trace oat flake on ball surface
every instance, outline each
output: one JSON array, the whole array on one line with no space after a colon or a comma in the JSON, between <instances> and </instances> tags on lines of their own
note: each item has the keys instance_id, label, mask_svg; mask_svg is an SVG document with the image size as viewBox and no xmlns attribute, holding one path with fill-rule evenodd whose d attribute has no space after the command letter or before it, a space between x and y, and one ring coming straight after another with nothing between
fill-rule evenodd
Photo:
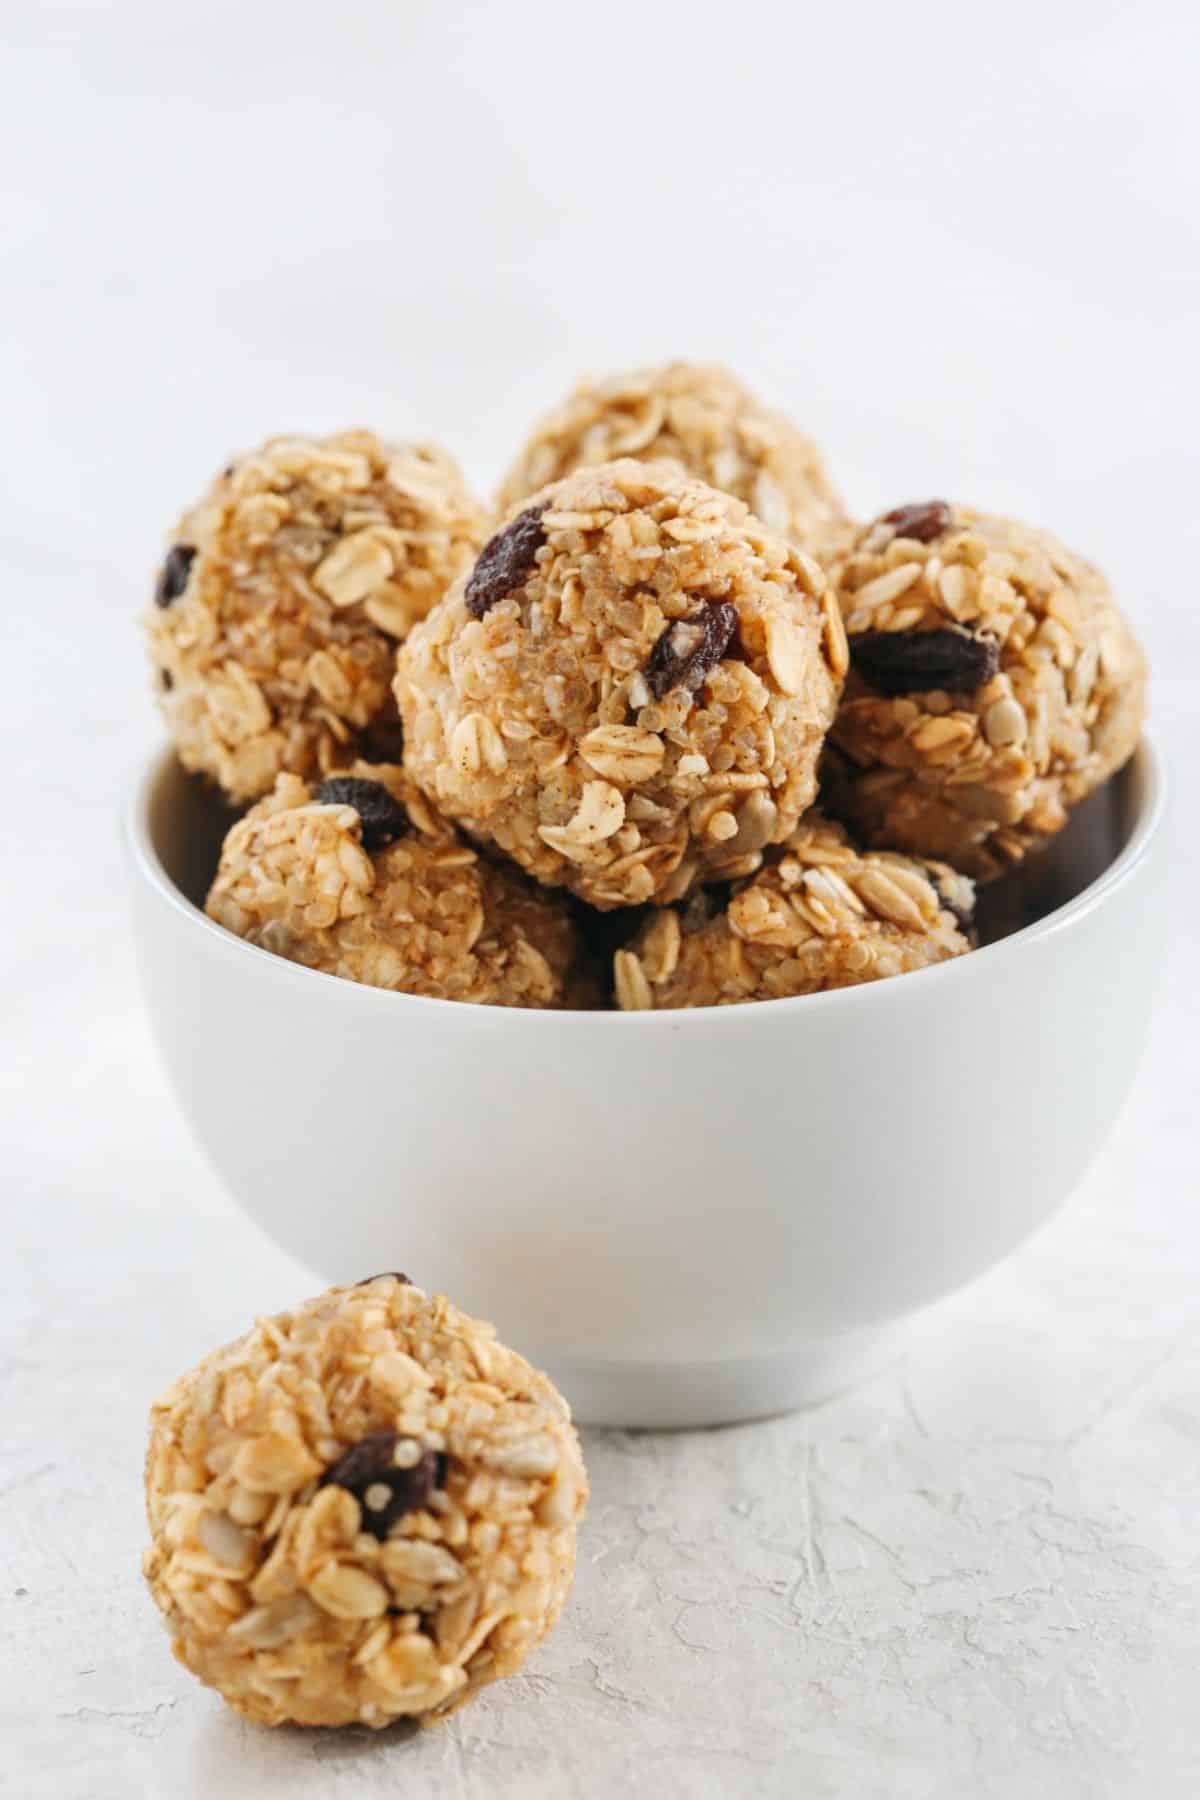
<instances>
[{"instance_id":1,"label":"oat flake on ball surface","mask_svg":"<svg viewBox=\"0 0 1200 1800\"><path fill-rule=\"evenodd\" d=\"M728 370L676 361L663 367L617 374L601 381L583 380L562 404L539 421L502 484L498 503L506 510L572 470L625 457L674 461L682 470L744 501L762 522L816 555L826 551L846 530L846 517L815 444L779 413L765 409Z\"/></svg>"},{"instance_id":2,"label":"oat flake on ball surface","mask_svg":"<svg viewBox=\"0 0 1200 1800\"><path fill-rule=\"evenodd\" d=\"M389 445L368 431L352 431L325 438L279 437L231 464L177 526L160 573L146 626L164 717L184 767L211 776L238 805L267 793L278 773L318 774L362 751L396 755L399 731L390 689L396 644L473 558L485 534L483 515L452 458L434 445Z\"/></svg>"},{"instance_id":3,"label":"oat flake on ball surface","mask_svg":"<svg viewBox=\"0 0 1200 1800\"><path fill-rule=\"evenodd\" d=\"M811 813L765 867L727 899L701 891L682 910L664 909L650 915L629 947L615 952L614 969L617 1004L625 1011L734 1004L817 993L907 973L963 954L971 948L968 933L974 902L973 883L945 864L891 853L858 851L838 825Z\"/></svg>"},{"instance_id":4,"label":"oat flake on ball surface","mask_svg":"<svg viewBox=\"0 0 1200 1800\"><path fill-rule=\"evenodd\" d=\"M832 573L848 634L852 669L830 738L823 789L832 807L871 843L947 859L982 880L997 876L1065 824L1069 811L1121 766L1135 749L1145 716L1146 661L1102 574L1046 532L940 500L899 507L860 531Z\"/></svg>"},{"instance_id":5,"label":"oat flake on ball surface","mask_svg":"<svg viewBox=\"0 0 1200 1800\"><path fill-rule=\"evenodd\" d=\"M264 1724L385 1726L398 1716L436 1716L462 1703L488 1682L515 1672L554 1624L570 1586L587 1481L568 1407L549 1380L496 1340L493 1328L395 1275L382 1275L351 1288L335 1289L256 1326L170 1387L153 1408L145 1480L151 1541L144 1570L181 1662L239 1711Z\"/></svg>"},{"instance_id":6,"label":"oat flake on ball surface","mask_svg":"<svg viewBox=\"0 0 1200 1800\"><path fill-rule=\"evenodd\" d=\"M534 498L488 542L475 564L409 637L398 659L396 692L405 732L405 768L442 811L550 885L564 885L598 908L680 898L698 881L744 876L758 867L765 846L786 837L814 796L816 763L847 664L841 620L818 565L755 518L742 503L667 465L626 460L575 472Z\"/></svg>"},{"instance_id":7,"label":"oat flake on ball surface","mask_svg":"<svg viewBox=\"0 0 1200 1800\"><path fill-rule=\"evenodd\" d=\"M358 763L311 786L292 774L278 777L275 790L229 830L205 908L213 919L238 936L307 967L369 985L413 994L484 1004L541 1008L586 1003L574 990L581 938L563 897L542 892L516 871L490 864L460 838L398 766Z\"/></svg>"}]
</instances>

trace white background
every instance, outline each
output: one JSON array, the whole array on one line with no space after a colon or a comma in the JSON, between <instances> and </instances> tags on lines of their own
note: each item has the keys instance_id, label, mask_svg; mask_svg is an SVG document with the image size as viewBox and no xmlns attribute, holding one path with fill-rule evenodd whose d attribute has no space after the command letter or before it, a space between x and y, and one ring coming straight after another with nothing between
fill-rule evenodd
<instances>
[{"instance_id":1,"label":"white background","mask_svg":"<svg viewBox=\"0 0 1200 1800\"><path fill-rule=\"evenodd\" d=\"M4 1250L0 1263L0 1791L29 1800L256 1795L757 1795L1039 1800L1192 1795L1200 1784L1200 1600L1196 1587L1200 1420L1195 823L1200 642L1196 329L1200 308L1198 29L1193 5L710 4L146 3L6 8L0 93L2 701L6 801ZM1176 922L1156 1041L1106 1156L1061 1217L1011 1264L925 1320L905 1366L818 1413L725 1433L589 1440L595 1495L573 1610L530 1671L441 1731L411 1743L256 1731L239 1724L173 1664L138 1580L139 1467L146 1402L179 1369L307 1282L240 1220L191 1150L148 1043L136 992L115 834L119 789L157 735L134 624L171 518L227 455L272 431L360 424L443 439L489 485L531 419L576 376L676 354L725 359L820 438L856 511L941 492L1046 522L1108 568L1154 655L1156 722L1176 772Z\"/></svg>"}]
</instances>

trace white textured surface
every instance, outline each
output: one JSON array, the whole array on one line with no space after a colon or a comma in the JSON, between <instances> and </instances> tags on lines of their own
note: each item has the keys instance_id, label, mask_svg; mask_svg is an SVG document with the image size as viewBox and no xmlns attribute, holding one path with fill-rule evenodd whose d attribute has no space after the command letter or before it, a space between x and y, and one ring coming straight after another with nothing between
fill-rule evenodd
<instances>
[{"instance_id":1,"label":"white textured surface","mask_svg":"<svg viewBox=\"0 0 1200 1800\"><path fill-rule=\"evenodd\" d=\"M607 35L581 54L584 9L350 4L323 38L316 6L58 6L26 11L0 96L5 461L3 718L11 889L5 891L5 1252L0 1265L0 1791L31 1800L284 1796L807 1796L854 1800L1182 1800L1200 1787L1198 1516L1200 1477L1195 964L1198 635L1194 337L1198 303L1194 9L1151 3L1104 24L1094 5L1010 6L998 20L948 5L896 8L872 43L864 8L820 20L748 3L701 26L704 10L606 5ZM440 1731L410 1740L264 1733L242 1726L173 1665L138 1580L140 1460L145 1402L178 1369L305 1284L231 1209L187 1142L148 1045L133 981L113 827L118 779L153 733L130 617L170 512L234 444L289 421L368 421L443 434L488 479L526 418L577 370L677 350L728 356L814 427L862 509L941 489L1046 519L1112 570L1156 653L1155 712L1176 767L1180 913L1151 1057L1102 1161L1058 1221L1007 1266L922 1321L902 1367L818 1412L722 1433L592 1439L593 1501L573 1608L529 1672ZM550 85L556 61L602 86L630 64L619 32L640 20L617 148L598 125L597 100Z\"/></svg>"}]
</instances>

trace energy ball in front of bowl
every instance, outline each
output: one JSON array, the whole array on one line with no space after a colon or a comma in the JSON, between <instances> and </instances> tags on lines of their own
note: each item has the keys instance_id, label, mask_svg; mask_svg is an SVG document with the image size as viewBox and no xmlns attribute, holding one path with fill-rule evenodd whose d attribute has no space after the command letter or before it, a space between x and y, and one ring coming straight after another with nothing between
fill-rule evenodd
<instances>
[{"instance_id":1,"label":"energy ball in front of bowl","mask_svg":"<svg viewBox=\"0 0 1200 1800\"><path fill-rule=\"evenodd\" d=\"M280 776L272 793L229 830L205 910L234 934L299 964L371 986L439 998L495 1005L543 1008L583 1003L573 992L581 950L579 933L563 898L540 891L517 872L491 865L461 841L399 767L360 763L313 786L292 775Z\"/></svg>"},{"instance_id":2,"label":"energy ball in front of bowl","mask_svg":"<svg viewBox=\"0 0 1200 1800\"><path fill-rule=\"evenodd\" d=\"M816 555L825 552L846 532L846 515L815 444L782 415L765 409L728 370L677 361L663 367L618 374L598 382L583 380L564 403L539 421L502 484L498 503L507 511L578 467L596 465L624 457L673 461L686 472L744 501L762 522Z\"/></svg>"},{"instance_id":3,"label":"energy ball in front of bowl","mask_svg":"<svg viewBox=\"0 0 1200 1800\"><path fill-rule=\"evenodd\" d=\"M485 535L484 516L452 458L433 445L392 445L361 429L324 438L278 437L232 463L179 522L159 575L146 629L164 717L184 767L213 778L236 805L267 794L279 772L313 776L361 754L397 755L400 740L391 689L396 645L473 559Z\"/></svg>"},{"instance_id":4,"label":"energy ball in front of bowl","mask_svg":"<svg viewBox=\"0 0 1200 1800\"><path fill-rule=\"evenodd\" d=\"M393 1273L320 1296L256 1326L172 1385L153 1407L145 1486L151 1539L143 1569L182 1663L237 1710L262 1724L385 1726L401 1716L437 1717L470 1699L484 1684L515 1672L554 1624L570 1588L587 1480L568 1407L549 1380L495 1339L493 1329Z\"/></svg>"},{"instance_id":5,"label":"energy ball in front of bowl","mask_svg":"<svg viewBox=\"0 0 1200 1800\"><path fill-rule=\"evenodd\" d=\"M577 471L546 490L491 538L474 566L409 636L399 656L396 691L405 731L405 768L445 813L549 885L564 885L601 910L679 898L700 880L734 879L754 872L767 845L785 839L814 797L817 761L847 665L841 617L817 564L754 517L742 503L666 464L627 460Z\"/></svg>"},{"instance_id":6,"label":"energy ball in front of bowl","mask_svg":"<svg viewBox=\"0 0 1200 1800\"><path fill-rule=\"evenodd\" d=\"M1145 659L1102 574L1044 531L938 500L898 507L862 530L832 572L850 644L851 672L831 735L823 789L829 805L871 843L947 859L982 880L996 877L1065 824L1069 812L1133 754L1145 719Z\"/></svg>"},{"instance_id":7,"label":"energy ball in front of bowl","mask_svg":"<svg viewBox=\"0 0 1200 1800\"><path fill-rule=\"evenodd\" d=\"M618 1004L624 1011L723 1005L804 995L899 975L962 955L972 947L967 936L974 904L973 882L945 864L881 852L859 853L839 826L812 813L780 850L769 853L768 865L724 900L702 890L680 909L661 909L647 919L629 947L614 953L614 982Z\"/></svg>"}]
</instances>

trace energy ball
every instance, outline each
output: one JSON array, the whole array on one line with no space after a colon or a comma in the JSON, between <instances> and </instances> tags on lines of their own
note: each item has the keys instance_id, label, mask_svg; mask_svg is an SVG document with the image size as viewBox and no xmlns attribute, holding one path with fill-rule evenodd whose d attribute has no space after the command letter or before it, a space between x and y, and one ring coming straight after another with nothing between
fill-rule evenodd
<instances>
[{"instance_id":1,"label":"energy ball","mask_svg":"<svg viewBox=\"0 0 1200 1800\"><path fill-rule=\"evenodd\" d=\"M502 484L498 503L506 510L579 467L597 465L624 457L674 461L686 472L744 501L763 523L813 553L822 553L845 528L845 514L816 445L779 413L766 410L726 369L674 362L664 367L615 375L601 382L583 381L563 403L539 422Z\"/></svg>"},{"instance_id":2,"label":"energy ball","mask_svg":"<svg viewBox=\"0 0 1200 1800\"><path fill-rule=\"evenodd\" d=\"M435 1717L460 1705L487 1683L515 1672L554 1624L570 1587L587 1482L568 1407L549 1380L496 1340L493 1328L392 1273L329 1292L268 1320L209 1357L164 1393L152 1409L145 1484L151 1541L143 1569L180 1661L238 1711L263 1724L386 1726L399 1716Z\"/></svg>"},{"instance_id":3,"label":"energy ball","mask_svg":"<svg viewBox=\"0 0 1200 1800\"><path fill-rule=\"evenodd\" d=\"M805 820L775 859L725 901L701 891L683 910L660 909L644 924L629 949L617 951L613 963L617 1001L622 1010L710 1006L804 995L898 975L961 955L972 947L967 936L974 902L973 883L946 865L887 853L857 851L840 827L814 814Z\"/></svg>"},{"instance_id":4,"label":"energy ball","mask_svg":"<svg viewBox=\"0 0 1200 1800\"><path fill-rule=\"evenodd\" d=\"M179 523L159 575L147 629L163 713L183 765L213 778L236 805L267 794L279 772L313 776L363 753L399 755L399 736L391 690L396 645L474 557L486 532L483 515L452 458L432 445L391 446L365 430L319 439L280 436L230 465Z\"/></svg>"},{"instance_id":5,"label":"energy ball","mask_svg":"<svg viewBox=\"0 0 1200 1800\"><path fill-rule=\"evenodd\" d=\"M489 864L460 839L398 767L360 763L313 786L291 774L278 777L274 791L229 830L205 909L213 919L242 938L310 968L372 986L440 998L494 1005L546 1008L572 1004L571 986L580 936L565 904L507 870Z\"/></svg>"},{"instance_id":6,"label":"energy ball","mask_svg":"<svg viewBox=\"0 0 1200 1800\"><path fill-rule=\"evenodd\" d=\"M766 845L788 835L814 795L816 763L847 663L840 615L817 564L754 517L742 503L666 465L626 460L573 473L544 492L486 545L477 563L409 637L398 660L396 691L405 731L405 768L441 809L477 838L492 842L544 884L562 884L599 909L678 899L696 882L752 874Z\"/></svg>"},{"instance_id":7,"label":"energy ball","mask_svg":"<svg viewBox=\"0 0 1200 1800\"><path fill-rule=\"evenodd\" d=\"M1146 662L1101 573L1042 531L940 500L898 507L861 531L832 573L849 636L851 672L831 736L825 791L831 807L870 842L947 859L981 879L994 878L1065 824L1068 811L1124 763L1136 746L1145 714Z\"/></svg>"}]
</instances>

